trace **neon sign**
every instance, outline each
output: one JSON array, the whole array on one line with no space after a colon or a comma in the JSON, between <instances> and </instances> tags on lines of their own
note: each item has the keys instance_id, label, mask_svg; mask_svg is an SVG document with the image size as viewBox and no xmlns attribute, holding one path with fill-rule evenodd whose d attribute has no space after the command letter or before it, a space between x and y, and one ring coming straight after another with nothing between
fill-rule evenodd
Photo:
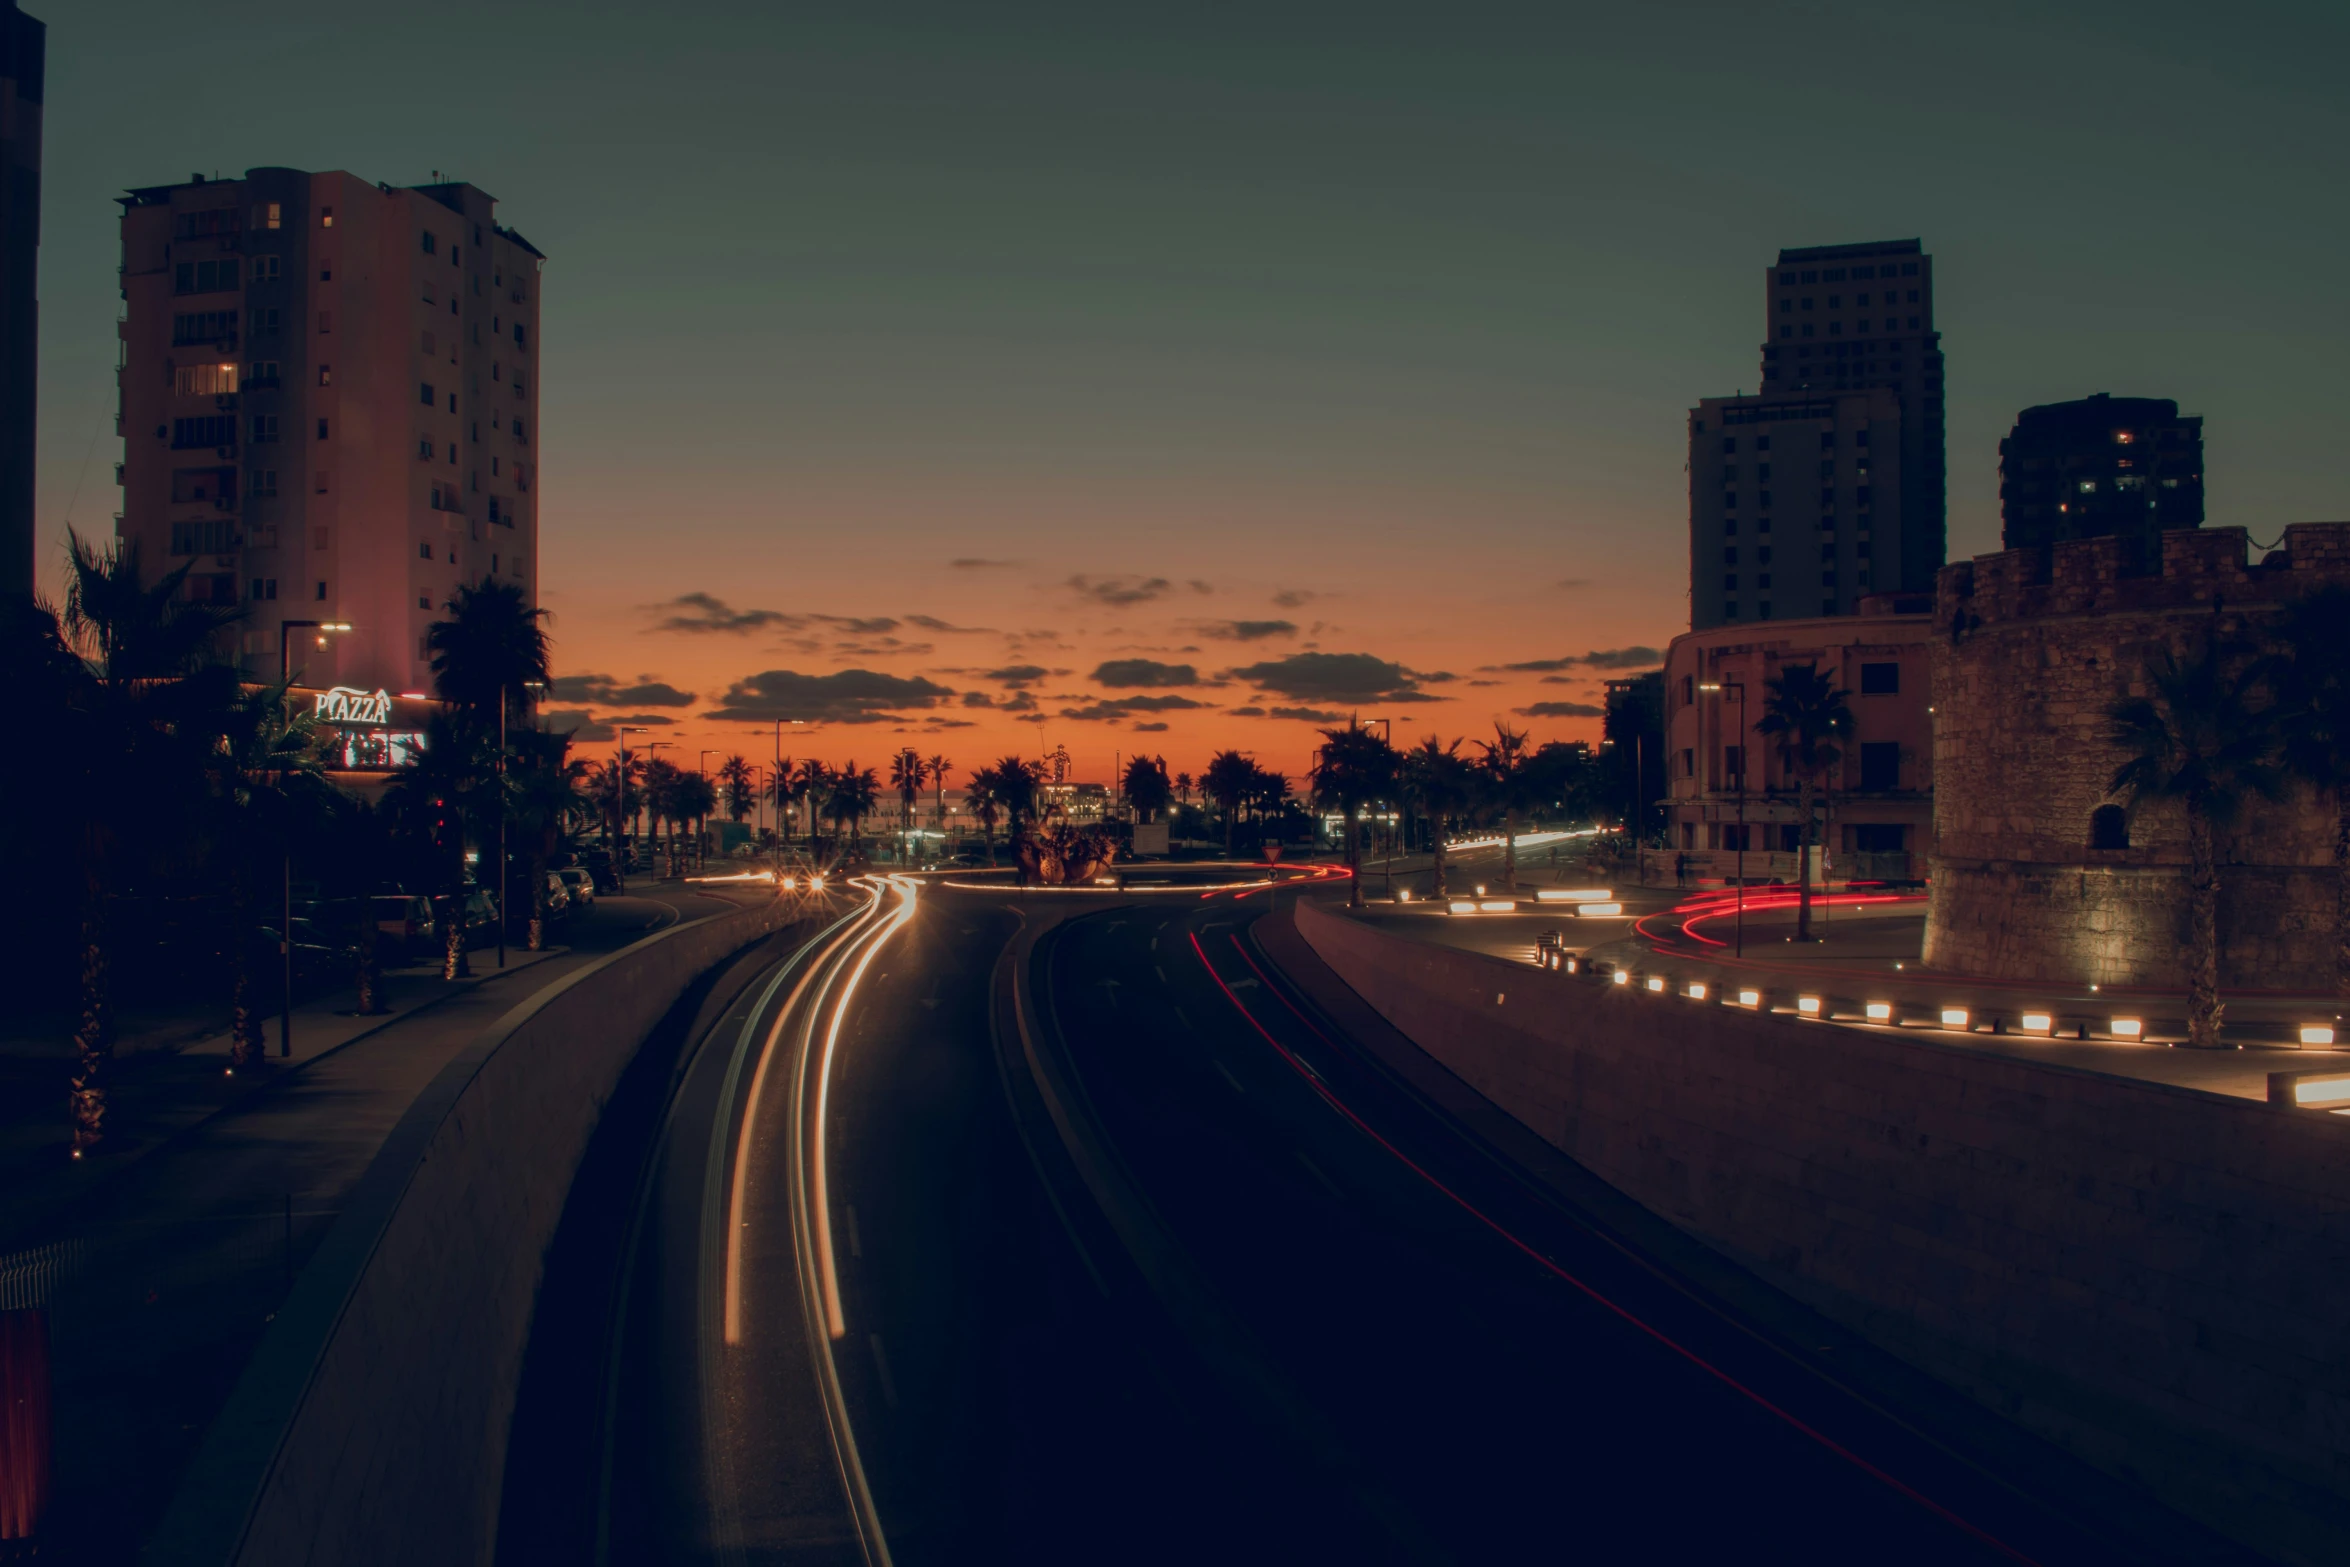
<instances>
[{"instance_id":1,"label":"neon sign","mask_svg":"<svg viewBox=\"0 0 2350 1567\"><path fill-rule=\"evenodd\" d=\"M317 694L314 706L314 716L319 722L357 726L382 726L389 722L391 698L387 690L380 689L371 694L352 688L339 686Z\"/></svg>"}]
</instances>

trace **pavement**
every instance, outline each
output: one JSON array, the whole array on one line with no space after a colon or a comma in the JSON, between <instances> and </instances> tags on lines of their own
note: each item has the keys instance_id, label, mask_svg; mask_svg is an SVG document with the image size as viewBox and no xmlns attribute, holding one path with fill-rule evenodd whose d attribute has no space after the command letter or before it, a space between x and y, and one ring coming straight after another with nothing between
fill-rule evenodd
<instances>
[{"instance_id":1,"label":"pavement","mask_svg":"<svg viewBox=\"0 0 2350 1567\"><path fill-rule=\"evenodd\" d=\"M353 1017L349 991L296 1009L293 1055L256 1074L225 1075L226 1033L207 1032L157 1044L122 1075L110 1111L111 1139L94 1158L68 1163L61 1113L21 1095L0 1130L0 1285L47 1300L55 1439L53 1508L44 1533L44 1561L127 1564L298 1272L414 1095L484 1028L535 991L662 926L726 911L735 901L674 883L647 883L572 920L557 949L533 955L509 949L506 969L496 969L494 948L473 951L474 978L447 983L426 969L388 975L389 1017ZM19 1041L9 1065L20 1082L39 1066L62 1074L66 1058L52 1045L45 1055Z\"/></svg>"},{"instance_id":2,"label":"pavement","mask_svg":"<svg viewBox=\"0 0 2350 1567\"><path fill-rule=\"evenodd\" d=\"M1516 910L1455 915L1431 900L1425 874L1406 885L1410 901L1380 898L1377 878L1366 876L1364 920L1399 936L1534 965L1547 937L1583 968L1622 968L1642 982L1655 975L1675 996L1700 983L1717 1004L1752 989L1762 1009L1797 1017L1802 996L1819 998L1819 1017L1848 1028L1892 1029L1954 1048L2265 1101L2270 1073L2338 1070L2350 1064L2350 1022L2338 997L2267 992L2225 996L2224 1050L2187 1049L2183 990L1996 983L1932 972L1922 965L1923 895L1896 889L1837 889L1834 900L1814 906L1814 940L1798 944L1788 888L1750 888L1743 914L1731 892L1612 885L1603 872L1542 866L1521 874ZM1624 907L1621 916L1580 918L1571 906L1542 907L1534 897L1543 886L1607 886ZM1485 853L1449 878L1456 897L1483 881L1496 902L1505 897L1494 856ZM2301 1028L2332 1026L2345 1048L2300 1044ZM1867 1013L1871 1002L1889 1006L1892 1018L1875 1024ZM2116 1019L2139 1024L2136 1038L2116 1032ZM1944 1022L1946 1009L1964 1011L1963 1027ZM2031 1015L2048 1019L2026 1033Z\"/></svg>"}]
</instances>

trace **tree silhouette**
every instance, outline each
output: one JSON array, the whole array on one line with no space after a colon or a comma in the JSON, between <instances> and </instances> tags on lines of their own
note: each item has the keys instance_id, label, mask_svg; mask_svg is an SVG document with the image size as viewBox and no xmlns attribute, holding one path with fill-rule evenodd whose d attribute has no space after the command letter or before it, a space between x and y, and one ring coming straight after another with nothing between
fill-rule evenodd
<instances>
[{"instance_id":1,"label":"tree silhouette","mask_svg":"<svg viewBox=\"0 0 2350 1567\"><path fill-rule=\"evenodd\" d=\"M1814 806L1819 776L1842 760L1842 752L1831 739L1851 734L1854 724L1846 690L1839 688L1813 664L1788 665L1766 682L1765 711L1756 732L1774 737L1783 767L1797 778L1799 799L1798 942L1811 940L1810 850L1815 833Z\"/></svg>"}]
</instances>

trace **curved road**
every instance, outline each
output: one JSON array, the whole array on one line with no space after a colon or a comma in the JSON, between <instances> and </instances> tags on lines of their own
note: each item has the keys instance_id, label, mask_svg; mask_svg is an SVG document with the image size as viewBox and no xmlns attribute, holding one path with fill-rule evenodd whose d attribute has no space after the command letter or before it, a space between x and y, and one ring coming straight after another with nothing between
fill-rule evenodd
<instances>
[{"instance_id":1,"label":"curved road","mask_svg":"<svg viewBox=\"0 0 2350 1567\"><path fill-rule=\"evenodd\" d=\"M1263 890L1022 896L893 878L835 891L836 925L789 959L770 963L708 1031L684 1068L641 1204L616 1355L599 1521L612 1559L725 1562L1710 1560L2087 1562L2134 1557L2042 1500L2066 1475L2023 1437L1976 1461L1849 1390L1818 1352L1747 1321L1596 1215L1518 1170L1323 1010L1264 950L1307 972Z\"/></svg>"}]
</instances>

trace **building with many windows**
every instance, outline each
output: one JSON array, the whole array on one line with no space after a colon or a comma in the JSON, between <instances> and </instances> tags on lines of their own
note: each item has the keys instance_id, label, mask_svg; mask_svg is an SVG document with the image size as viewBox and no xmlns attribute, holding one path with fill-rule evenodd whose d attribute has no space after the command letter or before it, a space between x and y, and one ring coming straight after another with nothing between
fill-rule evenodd
<instances>
[{"instance_id":1,"label":"building with many windows","mask_svg":"<svg viewBox=\"0 0 2350 1567\"><path fill-rule=\"evenodd\" d=\"M1876 593L1929 591L1944 554L1946 485L1941 351L1933 322L1932 262L1917 240L1783 250L1766 275L1766 327L1759 396L1705 399L1690 413L1691 614L1695 629L1754 620L1856 613L1859 598Z\"/></svg>"},{"instance_id":2,"label":"building with many windows","mask_svg":"<svg viewBox=\"0 0 2350 1567\"><path fill-rule=\"evenodd\" d=\"M463 182L400 188L343 174L257 167L241 178L135 189L123 198L119 433L124 440L122 537L137 541L151 570L189 565L188 594L249 609L239 632L245 669L265 678L289 673L307 686L421 692L430 681L424 634L458 585L510 579L535 602L537 582L540 252L496 220L494 198Z\"/></svg>"},{"instance_id":3,"label":"building with many windows","mask_svg":"<svg viewBox=\"0 0 2350 1567\"><path fill-rule=\"evenodd\" d=\"M2025 409L2000 447L2003 546L2008 549L2046 549L2057 543L2102 536L2119 537L2127 570L2159 571L2163 532L2199 528L2204 522L2201 417L2182 417L2174 400L2096 396Z\"/></svg>"},{"instance_id":4,"label":"building with many windows","mask_svg":"<svg viewBox=\"0 0 2350 1567\"><path fill-rule=\"evenodd\" d=\"M1666 815L1670 863L1688 884L1795 881L1801 840L1800 780L1762 725L1773 680L1792 665L1814 665L1847 695L1854 731L1833 743L1840 756L1815 779L1815 882L1923 880L1933 825L1932 597L1921 593L1869 597L1851 614L1695 630L1673 639L1665 665Z\"/></svg>"},{"instance_id":5,"label":"building with many windows","mask_svg":"<svg viewBox=\"0 0 2350 1567\"><path fill-rule=\"evenodd\" d=\"M34 480L38 342L37 287L45 62L45 24L20 12L11 0L0 0L0 599L31 596L35 580Z\"/></svg>"}]
</instances>

